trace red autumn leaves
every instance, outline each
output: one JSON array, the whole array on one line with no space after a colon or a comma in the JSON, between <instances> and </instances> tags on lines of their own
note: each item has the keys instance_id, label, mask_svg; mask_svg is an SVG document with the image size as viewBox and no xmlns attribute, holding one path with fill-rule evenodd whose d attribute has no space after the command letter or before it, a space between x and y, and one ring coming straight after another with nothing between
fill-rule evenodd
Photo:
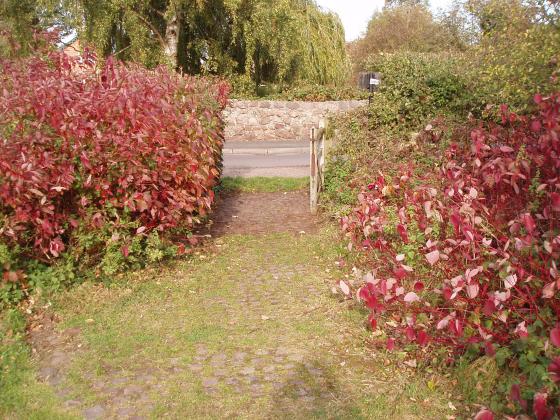
<instances>
[{"instance_id":1,"label":"red autumn leaves","mask_svg":"<svg viewBox=\"0 0 560 420\"><path fill-rule=\"evenodd\" d=\"M373 185L382 187L364 189L358 198L358 205L350 215L341 219L342 229L357 250L368 256L376 275L366 274L356 296L370 309L369 324L381 328L388 334L387 348L392 349L400 343L416 343L422 346L443 346L452 354L460 355L469 346L476 346L490 356L495 355L496 348L510 345L515 340L535 337L556 347L560 346L560 328L557 323L560 305L560 277L557 264L560 257L560 94L536 98L537 110L531 116L516 116L502 106L503 124L482 123L471 132L470 142L460 139L449 147L439 173L418 175L411 183L412 168L406 168L402 176L391 180L380 177ZM549 352L548 371L553 382L560 382L560 358ZM542 407L542 401L557 401L550 393L533 408ZM542 327L533 328L533 323L538 320Z\"/></svg>"},{"instance_id":2,"label":"red autumn leaves","mask_svg":"<svg viewBox=\"0 0 560 420\"><path fill-rule=\"evenodd\" d=\"M68 247L72 233L77 228L92 230L119 223L125 215L142 226L134 233L146 233L155 229L161 232L174 227L191 227L197 217L207 213L213 201L213 188L218 180L223 138L221 112L227 100L228 85L198 78L183 77L164 68L149 70L133 65L127 66L110 59L100 68L89 52L80 60L70 58L57 51L45 51L28 58L0 60L0 212L4 217L0 239L24 248L35 257L45 260L59 257ZM123 243L123 255L129 252Z\"/></svg>"}]
</instances>

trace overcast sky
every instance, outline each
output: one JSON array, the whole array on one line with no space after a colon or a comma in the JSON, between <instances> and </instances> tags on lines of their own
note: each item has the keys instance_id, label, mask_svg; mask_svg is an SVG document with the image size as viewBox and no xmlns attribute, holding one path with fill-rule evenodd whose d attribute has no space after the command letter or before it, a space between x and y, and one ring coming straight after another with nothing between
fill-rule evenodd
<instances>
[{"instance_id":1,"label":"overcast sky","mask_svg":"<svg viewBox=\"0 0 560 420\"><path fill-rule=\"evenodd\" d=\"M347 41L351 41L357 38L364 32L371 17L376 10L380 10L383 6L385 0L316 0L319 5L324 8L337 13L340 17L344 26ZM445 8L452 2L449 0L430 0L431 9L435 11L439 8Z\"/></svg>"}]
</instances>

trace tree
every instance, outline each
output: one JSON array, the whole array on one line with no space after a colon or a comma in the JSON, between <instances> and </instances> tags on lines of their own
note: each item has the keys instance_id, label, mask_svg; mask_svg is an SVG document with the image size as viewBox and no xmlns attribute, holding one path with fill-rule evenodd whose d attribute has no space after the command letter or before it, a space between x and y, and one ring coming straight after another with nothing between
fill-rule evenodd
<instances>
[{"instance_id":1,"label":"tree","mask_svg":"<svg viewBox=\"0 0 560 420\"><path fill-rule=\"evenodd\" d=\"M510 0L469 0L466 5L481 29L480 41L473 47L465 69L471 76L471 91L476 93L480 106L489 103L508 103L515 109L523 111L530 105L532 96L535 92L550 93L558 89L560 38L560 32L558 28L558 15L552 3L538 0L534 1Z\"/></svg>"},{"instance_id":2,"label":"tree","mask_svg":"<svg viewBox=\"0 0 560 420\"><path fill-rule=\"evenodd\" d=\"M391 8L405 6L423 6L427 7L429 3L425 0L385 0L385 4L384 7L387 8Z\"/></svg>"},{"instance_id":3,"label":"tree","mask_svg":"<svg viewBox=\"0 0 560 420\"><path fill-rule=\"evenodd\" d=\"M318 83L337 83L343 81L347 75L348 63L345 48L343 28L337 16L320 10L313 0L69 0L65 0L66 9L71 10L81 39L92 45L103 55L113 54L124 60L133 60L149 66L166 63L183 72L194 74L244 74L251 77L256 84L263 82L290 83L296 80L303 79Z\"/></svg>"},{"instance_id":4,"label":"tree","mask_svg":"<svg viewBox=\"0 0 560 420\"><path fill-rule=\"evenodd\" d=\"M68 33L67 17L59 2L55 0L2 0L0 3L0 55L17 53L21 55L26 55L33 49L34 37L34 32L54 29L58 29L63 35ZM17 43L17 48L8 48L8 42L13 43Z\"/></svg>"},{"instance_id":5,"label":"tree","mask_svg":"<svg viewBox=\"0 0 560 420\"><path fill-rule=\"evenodd\" d=\"M410 1L396 1L390 3L380 12L375 14L370 21L364 37L354 42L350 47L350 51L355 71L366 70L363 66L368 56L382 52L411 51L424 53L451 50L464 49L465 45L459 34L454 34L448 24L434 18L426 5L420 2Z\"/></svg>"}]
</instances>

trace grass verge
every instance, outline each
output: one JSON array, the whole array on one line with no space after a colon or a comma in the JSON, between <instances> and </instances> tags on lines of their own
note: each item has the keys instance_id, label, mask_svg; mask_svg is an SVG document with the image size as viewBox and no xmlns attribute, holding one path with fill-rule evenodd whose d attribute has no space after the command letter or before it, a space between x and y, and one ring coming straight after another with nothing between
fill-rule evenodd
<instances>
[{"instance_id":1,"label":"grass verge","mask_svg":"<svg viewBox=\"0 0 560 420\"><path fill-rule=\"evenodd\" d=\"M62 409L60 404L53 392L48 386L37 382L33 365L30 356L30 349L25 340L25 331L26 319L18 309L9 309L0 313L0 418L7 419L61 419L73 418L69 413Z\"/></svg>"},{"instance_id":2,"label":"grass verge","mask_svg":"<svg viewBox=\"0 0 560 420\"><path fill-rule=\"evenodd\" d=\"M303 178L269 177L253 177L249 178L237 177L222 177L220 187L221 191L230 192L284 192L301 190L308 187L309 183L309 178Z\"/></svg>"}]
</instances>

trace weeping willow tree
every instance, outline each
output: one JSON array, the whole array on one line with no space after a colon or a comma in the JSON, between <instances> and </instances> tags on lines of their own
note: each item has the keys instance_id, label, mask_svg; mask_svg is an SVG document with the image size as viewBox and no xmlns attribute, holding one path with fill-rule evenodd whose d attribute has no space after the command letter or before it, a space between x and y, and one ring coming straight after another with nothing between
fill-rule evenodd
<instances>
[{"instance_id":1,"label":"weeping willow tree","mask_svg":"<svg viewBox=\"0 0 560 420\"><path fill-rule=\"evenodd\" d=\"M301 80L322 84L338 84L346 79L349 67L345 49L344 32L339 19L336 15L322 11L313 0L64 0L64 6L74 17L74 24L81 40L92 45L104 56L112 54L121 59L140 62L151 67L165 62L183 72L194 74L247 75L255 82L290 83Z\"/></svg>"},{"instance_id":2,"label":"weeping willow tree","mask_svg":"<svg viewBox=\"0 0 560 420\"><path fill-rule=\"evenodd\" d=\"M348 63L345 47L343 28L337 15L322 12L312 0L254 0L250 16L241 16L234 28L238 33L242 33L242 40L245 44L245 73L251 75L256 82L265 81L293 82L299 79L321 84L336 84L341 82L347 77Z\"/></svg>"}]
</instances>

